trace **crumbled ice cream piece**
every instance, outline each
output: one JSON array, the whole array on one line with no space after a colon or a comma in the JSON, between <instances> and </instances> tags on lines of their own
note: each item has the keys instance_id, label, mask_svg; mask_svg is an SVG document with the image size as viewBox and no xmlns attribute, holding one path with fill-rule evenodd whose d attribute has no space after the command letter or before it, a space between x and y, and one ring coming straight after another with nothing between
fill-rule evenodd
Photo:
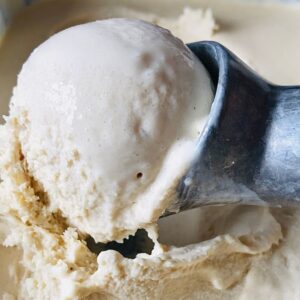
<instances>
[{"instance_id":1,"label":"crumbled ice cream piece","mask_svg":"<svg viewBox=\"0 0 300 300\"><path fill-rule=\"evenodd\" d=\"M176 36L182 38L185 43L188 43L202 40L211 39L212 34L219 28L215 21L213 17L212 12L210 9L205 10L201 9L193 9L189 7L185 7L182 14L180 15L178 19L168 19L162 18L157 20L157 24L163 27L167 28Z\"/></svg>"}]
</instances>

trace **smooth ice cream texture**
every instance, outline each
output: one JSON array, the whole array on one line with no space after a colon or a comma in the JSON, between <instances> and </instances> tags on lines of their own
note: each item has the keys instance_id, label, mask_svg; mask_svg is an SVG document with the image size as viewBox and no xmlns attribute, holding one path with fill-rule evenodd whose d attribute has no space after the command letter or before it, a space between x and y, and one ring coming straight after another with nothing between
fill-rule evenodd
<instances>
[{"instance_id":1,"label":"smooth ice cream texture","mask_svg":"<svg viewBox=\"0 0 300 300\"><path fill-rule=\"evenodd\" d=\"M67 223L79 229L81 233L90 235L97 241L121 240L141 228L147 228L158 219L176 195L176 185L191 161L196 150L196 141L202 130L213 98L213 89L209 76L202 64L190 50L167 30L143 21L124 19L110 19L72 27L54 35L33 51L21 70L11 102L9 119L16 123L21 151L26 161L29 173L47 196L48 209L52 212L60 211Z\"/></svg>"}]
</instances>

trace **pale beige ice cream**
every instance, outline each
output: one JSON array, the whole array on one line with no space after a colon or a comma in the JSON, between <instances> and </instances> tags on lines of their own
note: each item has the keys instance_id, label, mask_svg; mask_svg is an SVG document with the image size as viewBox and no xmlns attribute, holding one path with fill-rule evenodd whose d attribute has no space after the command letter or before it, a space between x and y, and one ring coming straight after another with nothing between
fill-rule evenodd
<instances>
[{"instance_id":1,"label":"pale beige ice cream","mask_svg":"<svg viewBox=\"0 0 300 300\"><path fill-rule=\"evenodd\" d=\"M159 237L151 254L140 253L135 259L125 258L115 250L103 251L98 255L91 252L75 229L70 227L60 214L49 214L45 206L47 199L36 183L28 175L26 163L20 155L19 141L13 123L9 130L2 128L0 136L5 142L5 155L1 155L2 168L1 175L6 178L1 184L1 240L0 255L6 258L0 259L1 277L0 293L6 299L97 299L240 299L245 300L260 299L299 300L300 241L298 234L300 223L300 214L298 210L231 206L199 209L159 220ZM166 1L157 6L149 2L132 4L137 10L108 5L102 8L100 1L85 1L67 0L54 3L46 2L38 9L32 8L22 14L9 32L0 49L0 75L2 87L0 95L9 94L17 73L32 49L54 32L83 21L109 17L138 17L168 27L187 43L195 39L213 39L224 43L268 79L278 83L297 83L300 75L299 54L299 40L292 38L300 34L299 20L300 9L295 6L225 4L221 1L210 1L209 5L220 29L215 33L216 25L209 11L186 9L177 22L180 4ZM29 37L21 50L16 51L17 37L21 32ZM152 13L143 12L143 7L153 7ZM38 22L34 17L38 11L43 11ZM286 52L282 45L288 43L290 47ZM1 70L10 65L5 75ZM200 1L205 8L207 1ZM37 22L40 26L31 26ZM280 58L274 64L274 58ZM160 244L175 245L169 247ZM33 35L29 27L34 29ZM155 231L152 237L155 241ZM66 14L66 7L70 8Z\"/></svg>"},{"instance_id":2,"label":"pale beige ice cream","mask_svg":"<svg viewBox=\"0 0 300 300\"><path fill-rule=\"evenodd\" d=\"M59 211L69 224L75 226L80 232L91 235L98 242L121 240L141 228L146 228L158 219L169 205L176 190L177 181L182 177L195 152L197 138L201 132L213 98L212 84L204 67L192 52L178 39L172 36L169 31L142 21L126 19L111 19L76 26L56 34L33 51L20 72L11 102L10 115L7 122L15 131L30 174L39 184L48 197L48 210L55 213Z\"/></svg>"}]
</instances>

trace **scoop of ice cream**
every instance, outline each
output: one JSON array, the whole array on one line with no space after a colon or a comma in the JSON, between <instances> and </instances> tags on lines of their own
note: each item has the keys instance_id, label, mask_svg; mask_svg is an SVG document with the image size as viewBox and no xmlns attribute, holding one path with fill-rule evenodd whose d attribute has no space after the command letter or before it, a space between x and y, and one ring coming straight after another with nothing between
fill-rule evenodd
<instances>
[{"instance_id":1,"label":"scoop of ice cream","mask_svg":"<svg viewBox=\"0 0 300 300\"><path fill-rule=\"evenodd\" d=\"M205 68L189 49L167 30L139 20L111 19L72 27L53 36L33 51L20 72L11 102L10 117L16 121L21 149L31 175L48 197L48 210L55 212L60 211L70 224L99 241L121 239L141 228L145 228L158 218L171 201L178 180L183 174L194 155L196 141L202 129L213 98L212 86Z\"/></svg>"}]
</instances>

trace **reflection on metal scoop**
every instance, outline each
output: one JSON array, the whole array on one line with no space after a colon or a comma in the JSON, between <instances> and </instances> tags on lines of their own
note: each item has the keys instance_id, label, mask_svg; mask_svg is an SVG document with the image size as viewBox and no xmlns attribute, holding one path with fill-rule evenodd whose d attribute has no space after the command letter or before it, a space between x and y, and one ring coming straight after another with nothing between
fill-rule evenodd
<instances>
[{"instance_id":1,"label":"reflection on metal scoop","mask_svg":"<svg viewBox=\"0 0 300 300\"><path fill-rule=\"evenodd\" d=\"M216 87L215 97L206 126L198 142L198 152L197 157L182 180L177 188L177 201L167 210L167 214L207 205L216 205L233 203L278 206L300 206L300 86L278 86L268 83L250 69L226 48L215 42L198 42L187 45L206 67Z\"/></svg>"}]
</instances>

